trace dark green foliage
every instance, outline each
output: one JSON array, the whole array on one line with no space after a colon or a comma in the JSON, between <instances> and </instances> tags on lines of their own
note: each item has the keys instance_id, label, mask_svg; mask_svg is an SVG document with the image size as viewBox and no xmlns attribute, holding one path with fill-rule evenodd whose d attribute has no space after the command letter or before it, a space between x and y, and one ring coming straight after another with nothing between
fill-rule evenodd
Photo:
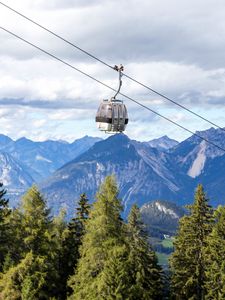
<instances>
[{"instance_id":1,"label":"dark green foliage","mask_svg":"<svg viewBox=\"0 0 225 300\"><path fill-rule=\"evenodd\" d=\"M75 300L153 300L168 299L168 290L172 291L171 299L182 300L225 300L225 207L219 207L214 213L209 205L202 186L197 187L194 204L188 206L189 214L181 218L178 233L174 241L175 250L170 259L171 275L171 288L169 284L170 274L163 275L154 252L149 244L149 238L142 223L139 209L136 205L132 207L127 224L122 220L120 215L122 208L118 195L118 190L114 177L110 176L105 179L96 196L97 200L91 209L85 194L81 194L76 211L76 215L67 225L64 210L58 216L52 219L43 197L35 186L28 190L19 208L9 211L8 202L5 198L5 190L0 191L0 251L1 264L0 283L0 299L7 300L45 300L49 299L60 300L68 299Z\"/></svg>"},{"instance_id":2,"label":"dark green foliage","mask_svg":"<svg viewBox=\"0 0 225 300\"><path fill-rule=\"evenodd\" d=\"M5 194L7 193L5 189L2 188L4 184L0 183L0 189L1 189L0 192L0 224L2 224L5 219L9 214L10 212L8 206L8 201L9 200L5 199Z\"/></svg>"},{"instance_id":3,"label":"dark green foliage","mask_svg":"<svg viewBox=\"0 0 225 300\"><path fill-rule=\"evenodd\" d=\"M50 239L50 229L52 221L49 215L50 212L46 205L46 202L43 197L40 193L36 186L32 186L25 195L22 200L21 210L22 216L21 225L24 235L23 239L26 253L32 251L34 255L46 255L49 250L50 252L51 244L49 243Z\"/></svg>"},{"instance_id":4,"label":"dark green foliage","mask_svg":"<svg viewBox=\"0 0 225 300\"><path fill-rule=\"evenodd\" d=\"M8 201L9 200L5 199L6 190L2 188L4 184L0 183L0 271L2 270L4 261L8 251L8 246L9 238L8 234L9 228L8 216L9 218L10 211L8 207Z\"/></svg>"},{"instance_id":5,"label":"dark green foliage","mask_svg":"<svg viewBox=\"0 0 225 300\"><path fill-rule=\"evenodd\" d=\"M47 208L46 203L36 186L32 186L27 192L23 198L22 203L20 208L12 212L10 219L10 229L11 237L14 237L14 241L15 245L13 245L13 239L11 239L12 248L8 253L4 268L4 273L0 282L0 292L4 295L11 295L3 299L13 299L15 298L10 298L14 293L19 295L25 299L39 299L39 297L31 296L37 289L39 294L43 295L41 299L47 299L58 294L58 268L56 267L57 263L58 248L56 230L57 232L56 226L54 227ZM16 278L23 273L26 274L17 282ZM41 266L41 262L43 262L43 267ZM16 253L12 253L14 249ZM13 279L10 282L9 278Z\"/></svg>"},{"instance_id":6,"label":"dark green foliage","mask_svg":"<svg viewBox=\"0 0 225 300\"><path fill-rule=\"evenodd\" d=\"M66 284L64 279L63 281L64 268L65 268L64 264L63 247L63 243L65 239L67 232L67 225L65 221L65 217L66 213L62 209L58 216L54 218L52 224L50 234L51 238L50 239L51 250L50 251L51 255L48 259L49 266L47 279L49 283L50 281L49 288L49 295L54 295L56 299L66 299Z\"/></svg>"},{"instance_id":7,"label":"dark green foliage","mask_svg":"<svg viewBox=\"0 0 225 300\"><path fill-rule=\"evenodd\" d=\"M88 219L91 206L90 205L88 202L88 201L87 197L85 193L84 193L80 195L80 198L78 202L78 206L76 210L76 216L75 220L79 223L80 223L81 231L81 235L83 235L85 224L86 220Z\"/></svg>"},{"instance_id":8,"label":"dark green foliage","mask_svg":"<svg viewBox=\"0 0 225 300\"><path fill-rule=\"evenodd\" d=\"M82 239L85 232L85 225L89 215L90 209L90 205L86 196L86 194L81 194L76 210L75 217L69 222L68 227L68 235L66 239L65 240L65 244L67 249L68 267L68 275L72 274L79 258L80 257L79 252L79 248L82 243Z\"/></svg>"},{"instance_id":9,"label":"dark green foliage","mask_svg":"<svg viewBox=\"0 0 225 300\"><path fill-rule=\"evenodd\" d=\"M80 255L79 249L82 243L83 236L85 232L85 225L89 215L90 207L91 207L88 201L86 194L81 194L79 199L77 208L76 209L75 216L69 223L65 232L63 239L61 258L62 267L60 272L61 282L64 287L64 292L63 297L66 297L66 294L70 294L72 291L68 286L67 288L67 283L69 276L73 275L75 271Z\"/></svg>"},{"instance_id":10,"label":"dark green foliage","mask_svg":"<svg viewBox=\"0 0 225 300\"><path fill-rule=\"evenodd\" d=\"M215 212L215 216L216 222L212 231L207 239L207 246L205 250L206 264L206 285L205 283L206 291L206 299L215 300L213 299L221 300L225 299L225 207L220 206Z\"/></svg>"},{"instance_id":11,"label":"dark green foliage","mask_svg":"<svg viewBox=\"0 0 225 300\"><path fill-rule=\"evenodd\" d=\"M107 299L111 300L116 299L130 299L129 288L131 283L129 275L128 249L127 245L125 243L122 245L114 246L112 250L108 252L111 254L106 261L103 269L101 281L99 285L101 289L101 297L99 294L100 299Z\"/></svg>"},{"instance_id":12,"label":"dark green foliage","mask_svg":"<svg viewBox=\"0 0 225 300\"><path fill-rule=\"evenodd\" d=\"M25 236L25 232L23 231L22 224L22 214L20 210L18 209L13 209L8 219L9 219L8 238L9 236L8 243L8 251L5 259L4 266L4 271L7 271L8 268L19 263L20 259L24 258L25 249L25 245L23 240Z\"/></svg>"},{"instance_id":13,"label":"dark green foliage","mask_svg":"<svg viewBox=\"0 0 225 300\"><path fill-rule=\"evenodd\" d=\"M148 237L143 224L141 220L140 212L137 206L135 204L131 210L130 214L128 218L128 237L129 255L128 259L129 267L130 288L129 293L129 299L144 300L154 300L161 299L162 295L162 274L161 269L158 265L157 258L154 251L151 248L148 242Z\"/></svg>"},{"instance_id":14,"label":"dark green foliage","mask_svg":"<svg viewBox=\"0 0 225 300\"><path fill-rule=\"evenodd\" d=\"M175 250L171 257L170 264L172 272L172 286L173 294L175 299L186 300L186 299L201 300L205 298L205 287L206 273L204 252L207 242L207 238L212 229L213 222L212 213L212 209L208 204L208 200L205 195L203 188L200 184L196 191L194 203L187 207L190 212L189 216L184 216L180 221L178 233L175 239L174 244Z\"/></svg>"},{"instance_id":15,"label":"dark green foliage","mask_svg":"<svg viewBox=\"0 0 225 300\"><path fill-rule=\"evenodd\" d=\"M49 299L48 296L44 291L44 286L46 285L47 263L46 259L43 257L34 255L31 250L19 264L14 267L12 267L5 273L1 275L0 282L0 299L9 300L28 300L45 299Z\"/></svg>"},{"instance_id":16,"label":"dark green foliage","mask_svg":"<svg viewBox=\"0 0 225 300\"><path fill-rule=\"evenodd\" d=\"M118 191L114 177L108 176L97 194L97 201L94 203L93 208L90 213L90 217L86 225L86 230L81 248L81 257L79 261L76 274L70 278L69 284L73 290L73 293L70 298L71 299L99 300L104 299L126 299L124 287L128 277L125 270L126 268L122 262L127 250L124 244L123 223L121 219L120 214L122 207L119 199L118 198ZM111 264L112 260L115 264Z\"/></svg>"},{"instance_id":17,"label":"dark green foliage","mask_svg":"<svg viewBox=\"0 0 225 300\"><path fill-rule=\"evenodd\" d=\"M36 186L32 186L23 197L20 207L18 209L14 209L9 217L10 245L8 253L8 257L10 255L13 264L17 264L20 260L25 257L28 252L32 251L34 255L45 255L51 249L50 236L50 229L52 225L51 219L49 215L49 210L46 206L46 203Z\"/></svg>"}]
</instances>

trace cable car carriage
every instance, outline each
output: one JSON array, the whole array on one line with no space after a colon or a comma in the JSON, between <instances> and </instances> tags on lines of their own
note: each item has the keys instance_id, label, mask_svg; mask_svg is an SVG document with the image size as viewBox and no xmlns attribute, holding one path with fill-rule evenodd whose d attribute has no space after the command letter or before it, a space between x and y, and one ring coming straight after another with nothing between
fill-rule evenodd
<instances>
[{"instance_id":1,"label":"cable car carriage","mask_svg":"<svg viewBox=\"0 0 225 300\"><path fill-rule=\"evenodd\" d=\"M125 105L122 100L117 100L116 97L120 91L121 85L122 87L122 81L121 79L122 75L123 67L121 64L120 67L116 66L113 68L119 72L119 87L114 97L113 97L109 100L103 100L98 109L96 116L96 122L99 129L108 133L119 133L124 131L128 122L128 115L127 110Z\"/></svg>"}]
</instances>

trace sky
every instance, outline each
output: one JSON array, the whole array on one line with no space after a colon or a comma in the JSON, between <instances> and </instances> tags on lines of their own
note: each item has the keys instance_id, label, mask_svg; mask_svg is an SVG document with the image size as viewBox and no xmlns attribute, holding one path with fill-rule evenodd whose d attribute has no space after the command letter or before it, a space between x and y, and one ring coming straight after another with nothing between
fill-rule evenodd
<instances>
[{"instance_id":1,"label":"sky","mask_svg":"<svg viewBox=\"0 0 225 300\"><path fill-rule=\"evenodd\" d=\"M125 73L192 110L222 127L225 127L224 109L225 99L225 4L224 0L85 0L22 0L18 1L3 0L3 2L53 31L112 66L122 63L125 68ZM102 99L108 99L115 95L112 91L24 43L0 29L0 133L16 139L24 136L33 140L40 141L48 139L58 139L72 141L85 135L105 137L109 136L97 129L95 122L95 114ZM118 73L70 46L4 7L0 4L0 26L9 30L116 89L118 85ZM119 97L126 104L129 115L129 123L125 132L130 138L142 141L146 141L166 135L180 141L186 139L190 134L126 99ZM212 126L128 79L124 76L121 92L187 128L193 132L207 129Z\"/></svg>"}]
</instances>

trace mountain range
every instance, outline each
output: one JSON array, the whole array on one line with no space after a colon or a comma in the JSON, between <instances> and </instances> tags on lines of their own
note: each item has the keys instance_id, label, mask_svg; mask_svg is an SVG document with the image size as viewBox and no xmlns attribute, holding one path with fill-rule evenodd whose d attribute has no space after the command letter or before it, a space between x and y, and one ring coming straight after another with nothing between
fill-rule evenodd
<instances>
[{"instance_id":1,"label":"mountain range","mask_svg":"<svg viewBox=\"0 0 225 300\"><path fill-rule=\"evenodd\" d=\"M195 136L190 137L184 141L166 149L153 148L149 143L130 140L125 134L117 134L95 144L88 150L56 171L45 181L41 185L43 191L49 200L50 206L56 208L56 203L67 207L70 212L76 200L81 192L86 192L92 202L99 185L107 175L114 174L118 182L120 191L120 196L123 201L126 216L134 202L141 206L147 202L157 199L171 201L179 205L187 204L192 202L194 197L194 191L199 183L203 184L207 193L211 200L211 205L225 204L225 169L221 168L225 163L225 153L221 150ZM211 128L198 134L220 146L225 148L225 130Z\"/></svg>"},{"instance_id":2,"label":"mountain range","mask_svg":"<svg viewBox=\"0 0 225 300\"><path fill-rule=\"evenodd\" d=\"M74 202L82 192L86 192L91 201L93 201L97 190L100 184L107 175L115 174L117 180L119 185L120 192L120 196L123 200L125 214L130 208L133 203L139 203L140 206L149 199L150 195L155 198L160 198L164 194L170 195L172 200L172 195L171 190L178 190L172 172L168 172L168 169L164 167L165 163L165 153L140 142L132 141L124 134L117 134L103 141L97 143L87 151L68 163L58 170L44 182L41 186L44 193L50 201L50 206L55 207L55 203L60 203L65 206L70 210L74 206Z\"/></svg>"},{"instance_id":3,"label":"mountain range","mask_svg":"<svg viewBox=\"0 0 225 300\"><path fill-rule=\"evenodd\" d=\"M34 183L38 183L45 179L60 167L89 149L95 142L102 140L99 138L86 136L71 143L64 141L55 141L49 140L42 142L35 142L24 137L14 141L10 138L1 134L0 137L0 180L6 188L12 204L18 201L19 197Z\"/></svg>"},{"instance_id":4,"label":"mountain range","mask_svg":"<svg viewBox=\"0 0 225 300\"><path fill-rule=\"evenodd\" d=\"M194 191L198 183L202 183L210 199L212 205L225 204L225 152L202 140L194 135L180 143L170 139L166 136L149 142L143 142L132 140L123 134L116 134L104 140L97 138L85 137L72 143L61 141L34 142L24 138L14 141L0 134L0 179L9 191L9 196L14 193L11 203L15 204L19 194L34 182L38 183L54 213L57 213L62 206L67 208L70 216L73 212L75 204L81 193L85 192L91 201L94 201L95 194L100 184L107 175L115 174L118 183L124 207L126 216L132 204L136 203L141 206L150 201L157 199L171 201L179 205L184 205L193 201ZM211 128L197 133L199 135L225 149L225 130Z\"/></svg>"}]
</instances>

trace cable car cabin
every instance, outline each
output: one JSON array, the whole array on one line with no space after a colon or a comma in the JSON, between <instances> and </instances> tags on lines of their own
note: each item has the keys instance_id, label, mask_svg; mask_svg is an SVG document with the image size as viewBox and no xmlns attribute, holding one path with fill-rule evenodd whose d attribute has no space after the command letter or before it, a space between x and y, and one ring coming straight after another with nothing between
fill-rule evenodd
<instances>
[{"instance_id":1,"label":"cable car cabin","mask_svg":"<svg viewBox=\"0 0 225 300\"><path fill-rule=\"evenodd\" d=\"M121 100L111 99L113 100L103 100L103 101L100 105L96 115L96 120L98 128L102 131L104 131L110 133L122 132L125 130L126 126L128 123L128 115L126 107Z\"/></svg>"}]
</instances>

